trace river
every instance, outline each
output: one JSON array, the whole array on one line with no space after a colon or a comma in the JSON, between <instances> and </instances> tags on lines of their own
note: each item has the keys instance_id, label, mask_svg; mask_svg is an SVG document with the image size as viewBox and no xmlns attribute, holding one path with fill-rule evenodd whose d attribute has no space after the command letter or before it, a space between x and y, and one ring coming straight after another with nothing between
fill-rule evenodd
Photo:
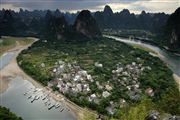
<instances>
[{"instance_id":1,"label":"river","mask_svg":"<svg viewBox=\"0 0 180 120\"><path fill-rule=\"evenodd\" d=\"M9 64L9 63L12 59L14 56L14 52L6 52L8 53L4 53L1 57L0 55L0 70L4 68L5 66Z\"/></svg>"},{"instance_id":2,"label":"river","mask_svg":"<svg viewBox=\"0 0 180 120\"><path fill-rule=\"evenodd\" d=\"M75 120L75 118L73 114L66 109L62 112L59 111L59 109L54 109L56 108L49 110L48 111L47 106L44 105L44 101L42 100L38 100L32 103L30 101L27 97L27 96L22 95L29 89L34 87L29 81L25 80L22 79L20 75L15 78L10 78L12 79L9 86L10 86L5 92L0 95L1 99L0 105L8 108L12 111L26 120L51 120L49 119L58 120L56 119L65 120ZM113 36L108 36L106 35L105 37L111 38L116 40L119 41L130 44L134 44L142 46L150 49L160 54L163 61L168 64L169 68L176 74L180 77L180 57L169 52L167 50L161 49L159 47L149 44L139 41L134 41L126 39ZM14 53L12 52L7 52L0 57L0 69L3 69L10 62L14 55Z\"/></svg>"},{"instance_id":3,"label":"river","mask_svg":"<svg viewBox=\"0 0 180 120\"><path fill-rule=\"evenodd\" d=\"M132 40L127 39L114 36L104 35L105 37L115 39L115 40L129 44L139 45L141 46L152 50L159 54L160 54L160 59L165 62L168 66L173 72L174 73L179 76L180 76L180 56L173 54L170 52L164 49L160 49L160 48L154 45L149 44L144 42Z\"/></svg>"},{"instance_id":4,"label":"river","mask_svg":"<svg viewBox=\"0 0 180 120\"><path fill-rule=\"evenodd\" d=\"M69 109L64 103L55 101L50 97L49 96L50 101L47 103L55 104L53 105L58 104L61 106L57 108L53 107L52 109L48 110L48 105L44 104L46 100L42 100L46 93L42 92L36 93L37 96L42 96L42 99L41 97L37 100L32 103L31 102L33 98L29 99L27 98L35 93L32 92L34 89L35 88L32 83L27 80L24 80L21 76L17 76L14 78L8 78L11 79L8 89L4 92L0 94L0 105L8 108L13 112L20 116L25 120L76 120L76 118L75 116ZM0 70L2 69L10 63L13 58L15 54L15 52L7 52L0 57ZM30 91L27 95L23 95L28 91Z\"/></svg>"}]
</instances>

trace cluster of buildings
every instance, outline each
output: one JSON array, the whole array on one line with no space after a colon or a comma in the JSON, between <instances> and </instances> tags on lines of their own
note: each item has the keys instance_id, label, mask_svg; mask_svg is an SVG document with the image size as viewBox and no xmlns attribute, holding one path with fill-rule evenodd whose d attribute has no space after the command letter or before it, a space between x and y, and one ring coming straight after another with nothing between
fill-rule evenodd
<instances>
[{"instance_id":1,"label":"cluster of buildings","mask_svg":"<svg viewBox=\"0 0 180 120\"><path fill-rule=\"evenodd\" d=\"M89 75L86 70L81 69L81 68L77 63L76 61L71 63L69 63L59 60L56 64L51 70L51 73L53 77L54 75L54 79L49 82L48 81L48 86L51 87L55 86L62 93L67 93L72 95L75 96L79 93L82 93L86 95L86 99L90 102L95 102L93 103L99 104L99 103L102 99L107 98L112 94L113 89L117 89L117 86L115 88L115 84L118 85L120 90L125 91L124 94L127 94L131 100L137 101L140 97L140 95L142 91L140 87L140 83L138 79L143 71L146 69L150 70L152 69L148 66L144 66L135 62L130 63L132 64L123 65L120 63L115 66L117 66L115 70L112 70L112 79L102 83L96 80L96 77ZM110 114L114 114L115 108L117 104L112 101L109 101L109 106L106 107L106 109ZM96 92L92 92L91 88L90 87L91 83L95 84L97 86L96 90L101 90L101 93ZM124 98L120 98L119 103L122 108L124 104L126 104L126 100ZM103 68L103 64L96 62L95 61L94 66L94 67ZM154 91L150 88L148 88L146 92L150 94L150 96L152 96ZM40 65L43 67L46 65L42 64Z\"/></svg>"},{"instance_id":2,"label":"cluster of buildings","mask_svg":"<svg viewBox=\"0 0 180 120\"><path fill-rule=\"evenodd\" d=\"M161 113L155 110L152 110L152 112L151 110L145 118L145 120L180 120L180 116L173 115L169 114L159 114Z\"/></svg>"},{"instance_id":3,"label":"cluster of buildings","mask_svg":"<svg viewBox=\"0 0 180 120\"><path fill-rule=\"evenodd\" d=\"M91 78L93 77L87 73L87 71L81 69L79 65L75 62L71 63L67 63L63 61L60 60L55 66L51 71L52 76L56 77L55 78L55 79L49 82L48 85L50 87L54 86L58 87L60 92L65 93L73 93L75 95L80 92L87 93L91 91L89 85L89 83L95 81Z\"/></svg>"},{"instance_id":4,"label":"cluster of buildings","mask_svg":"<svg viewBox=\"0 0 180 120\"><path fill-rule=\"evenodd\" d=\"M147 66L143 66L142 64L139 64L135 62L130 63L132 64L128 64L124 66L121 63L117 64L117 68L116 70L112 70L113 78L113 80L118 82L117 84L119 85L119 89L123 90L121 91L126 91L126 93L129 97L131 100L138 101L140 97L140 95L142 92L141 88L140 87L140 82L138 80L140 76L145 69L151 70L151 67ZM152 96L153 94L153 90L150 88L148 88L147 93L151 94L149 95ZM141 58L136 58L139 59Z\"/></svg>"}]
</instances>

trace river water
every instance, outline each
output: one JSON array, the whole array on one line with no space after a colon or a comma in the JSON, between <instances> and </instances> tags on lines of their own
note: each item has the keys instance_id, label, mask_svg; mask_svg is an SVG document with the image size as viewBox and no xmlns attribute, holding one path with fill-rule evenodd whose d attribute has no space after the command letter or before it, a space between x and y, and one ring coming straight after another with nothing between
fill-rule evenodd
<instances>
[{"instance_id":1,"label":"river water","mask_svg":"<svg viewBox=\"0 0 180 120\"><path fill-rule=\"evenodd\" d=\"M0 94L0 100L1 98L0 105L8 108L15 113L20 116L25 120L75 120L75 118L73 114L66 109L62 112L59 111L59 109L55 109L48 110L47 106L44 105L44 101L40 100L34 101L36 102L31 103L29 99L28 100L26 95L25 97L23 94L24 93L31 88L34 87L29 81L25 80L24 80L19 76L15 77L17 78L11 78L14 80L11 80L9 87L4 93ZM162 56L161 58L164 62L168 64L169 68L176 74L180 77L180 56L175 55L163 49L161 49L156 46L141 42L142 41L134 41L126 39L113 36L104 36L106 37L115 39L115 40L130 44L133 44L140 45L147 48L151 49L158 53ZM10 52L3 54L0 58L0 69L2 69L11 61L14 56L14 52Z\"/></svg>"},{"instance_id":2,"label":"river water","mask_svg":"<svg viewBox=\"0 0 180 120\"><path fill-rule=\"evenodd\" d=\"M8 53L4 53L1 57L0 55L0 70L4 68L5 66L9 64L9 63L12 59L14 56L14 52L6 52Z\"/></svg>"},{"instance_id":3,"label":"river water","mask_svg":"<svg viewBox=\"0 0 180 120\"><path fill-rule=\"evenodd\" d=\"M25 120L76 120L75 116L74 115L62 102L58 102L60 105L60 107L59 108L55 108L55 107L50 110L48 110L48 107L49 106L45 105L45 100L40 99L35 101L32 104L31 101L33 99L28 99L29 96L33 95L33 93L26 95L23 94L27 92L28 91L32 91L31 89L35 88L34 87L29 81L25 80L24 80L19 76L15 77L17 78L9 78L12 79L9 85L9 87L4 93L0 94L0 105L8 108L13 112L20 116ZM2 69L7 65L8 65L14 56L14 53L12 52L8 52L6 53L0 57L0 69ZM51 104L55 104L57 103L56 101L51 98L50 97ZM37 95L44 95L43 92L41 92ZM63 111L60 110L64 109L63 110Z\"/></svg>"},{"instance_id":4,"label":"river water","mask_svg":"<svg viewBox=\"0 0 180 120\"><path fill-rule=\"evenodd\" d=\"M180 76L180 56L173 54L170 52L164 49L160 49L160 48L154 45L153 45L139 41L131 40L123 38L113 36L105 35L103 36L114 39L118 41L123 42L129 44L139 45L143 47L148 48L160 54L161 56L161 60L165 62L168 66L176 75Z\"/></svg>"}]
</instances>

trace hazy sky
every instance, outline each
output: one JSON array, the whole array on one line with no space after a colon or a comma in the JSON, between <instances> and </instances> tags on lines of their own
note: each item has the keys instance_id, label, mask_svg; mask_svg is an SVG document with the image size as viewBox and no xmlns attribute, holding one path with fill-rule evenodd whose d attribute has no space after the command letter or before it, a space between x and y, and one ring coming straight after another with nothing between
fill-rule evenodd
<instances>
[{"instance_id":1,"label":"hazy sky","mask_svg":"<svg viewBox=\"0 0 180 120\"><path fill-rule=\"evenodd\" d=\"M48 9L54 10L58 8L59 10L64 11L75 12L84 9L88 9L92 11L102 11L105 5L109 5L113 10L114 12L118 12L125 8L130 10L130 12L139 13L143 10L147 11L148 12L161 12L170 13L174 12L176 8L180 7L180 0L0 0L1 1L0 5L1 9L3 8L8 9L12 9L18 11L20 7L21 8L30 10L39 9L43 9L41 10Z\"/></svg>"}]
</instances>

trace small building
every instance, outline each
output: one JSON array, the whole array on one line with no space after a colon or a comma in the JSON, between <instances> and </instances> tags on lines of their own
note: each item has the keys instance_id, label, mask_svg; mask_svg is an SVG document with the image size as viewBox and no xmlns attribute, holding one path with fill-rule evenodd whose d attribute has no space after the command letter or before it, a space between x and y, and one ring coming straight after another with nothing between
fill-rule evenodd
<instances>
[{"instance_id":1,"label":"small building","mask_svg":"<svg viewBox=\"0 0 180 120\"><path fill-rule=\"evenodd\" d=\"M88 100L91 102L92 101L93 101L97 98L96 94L91 94Z\"/></svg>"},{"instance_id":2,"label":"small building","mask_svg":"<svg viewBox=\"0 0 180 120\"><path fill-rule=\"evenodd\" d=\"M80 83L76 85L77 88L80 93L82 90L82 85Z\"/></svg>"},{"instance_id":3,"label":"small building","mask_svg":"<svg viewBox=\"0 0 180 120\"><path fill-rule=\"evenodd\" d=\"M103 67L103 65L97 62L96 61L94 65L97 67Z\"/></svg>"},{"instance_id":4,"label":"small building","mask_svg":"<svg viewBox=\"0 0 180 120\"><path fill-rule=\"evenodd\" d=\"M107 84L108 85L105 85L106 90L111 91L112 89L112 87L111 86Z\"/></svg>"},{"instance_id":5,"label":"small building","mask_svg":"<svg viewBox=\"0 0 180 120\"><path fill-rule=\"evenodd\" d=\"M41 63L40 67L41 66L43 69L45 67L45 63Z\"/></svg>"},{"instance_id":6,"label":"small building","mask_svg":"<svg viewBox=\"0 0 180 120\"><path fill-rule=\"evenodd\" d=\"M110 96L110 93L108 91L104 91L102 94L103 97L106 98Z\"/></svg>"},{"instance_id":7,"label":"small building","mask_svg":"<svg viewBox=\"0 0 180 120\"><path fill-rule=\"evenodd\" d=\"M147 88L145 91L146 94L152 97L154 96L154 92L152 88Z\"/></svg>"}]
</instances>

